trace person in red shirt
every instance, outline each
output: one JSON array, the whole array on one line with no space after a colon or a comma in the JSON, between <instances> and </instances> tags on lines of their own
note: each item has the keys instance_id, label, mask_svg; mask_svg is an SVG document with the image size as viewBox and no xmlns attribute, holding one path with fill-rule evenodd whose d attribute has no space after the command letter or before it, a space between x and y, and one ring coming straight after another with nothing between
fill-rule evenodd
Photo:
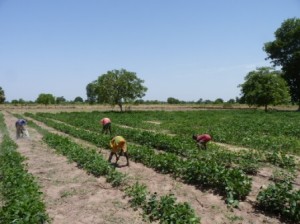
<instances>
[{"instance_id":1,"label":"person in red shirt","mask_svg":"<svg viewBox=\"0 0 300 224\"><path fill-rule=\"evenodd\" d=\"M197 135L194 134L192 137L197 143L198 148L201 149L205 149L206 151L207 147L206 146L207 142L208 142L212 139L210 135L209 134L205 134Z\"/></svg>"},{"instance_id":2,"label":"person in red shirt","mask_svg":"<svg viewBox=\"0 0 300 224\"><path fill-rule=\"evenodd\" d=\"M102 133L108 134L108 131L111 135L111 120L108 118L104 118L102 119L101 119L100 123L103 127L102 129Z\"/></svg>"}]
</instances>

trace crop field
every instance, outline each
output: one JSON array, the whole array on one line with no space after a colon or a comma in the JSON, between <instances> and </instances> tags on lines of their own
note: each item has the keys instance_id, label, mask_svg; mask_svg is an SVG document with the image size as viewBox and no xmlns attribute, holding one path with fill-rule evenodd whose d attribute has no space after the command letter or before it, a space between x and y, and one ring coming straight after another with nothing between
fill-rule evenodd
<instances>
[{"instance_id":1,"label":"crop field","mask_svg":"<svg viewBox=\"0 0 300 224\"><path fill-rule=\"evenodd\" d=\"M300 112L274 111L267 113L257 110L239 110L141 111L133 111L122 113L115 111L24 112L20 113L12 110L0 113L1 140L0 165L0 223L227 223L300 223L300 188L299 167L300 145ZM125 166L127 160L122 156L117 165L107 161L110 151L109 142L112 137L120 134L127 140L130 166ZM27 128L31 136L16 140L14 124L17 118L25 118L28 122ZM207 150L199 150L191 135L209 133L213 139L207 146ZM103 117L109 117L112 121L112 135L101 134L102 127L99 122ZM12 151L17 155L10 155Z\"/></svg>"}]
</instances>

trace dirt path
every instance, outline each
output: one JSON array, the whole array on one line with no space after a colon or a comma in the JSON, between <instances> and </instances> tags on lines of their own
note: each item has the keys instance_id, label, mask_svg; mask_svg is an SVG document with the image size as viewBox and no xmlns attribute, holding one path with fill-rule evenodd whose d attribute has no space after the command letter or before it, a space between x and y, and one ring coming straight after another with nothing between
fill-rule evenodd
<instances>
[{"instance_id":1,"label":"dirt path","mask_svg":"<svg viewBox=\"0 0 300 224\"><path fill-rule=\"evenodd\" d=\"M86 174L85 172L77 168L74 163L69 163L63 156L57 155L42 142L41 138L42 136L33 129L29 129L30 139L21 139L16 141L19 146L18 150L28 158L28 167L30 172L37 176L45 196L45 200L47 204L48 211L54 223L143 223L139 214L131 210L121 191L113 189L104 189L109 186L103 178L95 178ZM117 169L121 172L128 174L128 182L133 183L136 181L146 184L149 190L161 194L173 193L179 201L187 202L194 208L196 213L201 219L201 223L207 224L246 223L272 223L276 224L281 222L275 218L266 216L256 211L253 206L257 194L262 185L268 185L269 181L262 175L253 176L253 189L245 202L241 202L238 209L228 209L222 197L209 191L204 192L192 186L184 184L175 180L167 175L160 174L138 163L131 162L131 166ZM4 112L6 123L13 139L15 138L14 127L15 118ZM77 138L76 142L91 147L96 147ZM104 150L98 149L106 158L108 157L108 151ZM126 160L122 157L119 163L124 165ZM263 174L269 170L259 171ZM59 133L50 128L46 129ZM46 127L38 122L40 126Z\"/></svg>"}]
</instances>

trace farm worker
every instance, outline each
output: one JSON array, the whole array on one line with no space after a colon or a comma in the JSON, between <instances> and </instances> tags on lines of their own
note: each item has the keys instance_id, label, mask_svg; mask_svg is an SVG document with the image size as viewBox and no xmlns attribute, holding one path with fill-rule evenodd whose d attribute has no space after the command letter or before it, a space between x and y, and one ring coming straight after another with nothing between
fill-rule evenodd
<instances>
[{"instance_id":1,"label":"farm worker","mask_svg":"<svg viewBox=\"0 0 300 224\"><path fill-rule=\"evenodd\" d=\"M22 136L23 137L25 133L27 136L25 126L27 123L28 122L24 119L18 119L15 124L16 130L16 137L17 139Z\"/></svg>"},{"instance_id":2,"label":"farm worker","mask_svg":"<svg viewBox=\"0 0 300 224\"><path fill-rule=\"evenodd\" d=\"M107 133L109 132L111 135L111 121L110 119L105 117L106 118L101 119L100 123L103 127L102 129L102 133L108 134Z\"/></svg>"},{"instance_id":3,"label":"farm worker","mask_svg":"<svg viewBox=\"0 0 300 224\"><path fill-rule=\"evenodd\" d=\"M129 162L127 150L127 144L125 139L121 136L115 136L110 142L111 152L108 160L110 163L113 156L114 154L116 157L116 165L121 155L124 155L126 158L127 162L127 166L129 166Z\"/></svg>"},{"instance_id":4,"label":"farm worker","mask_svg":"<svg viewBox=\"0 0 300 224\"><path fill-rule=\"evenodd\" d=\"M208 141L209 142L212 139L210 135L208 134L206 134L196 135L195 134L191 137L197 142L197 147L198 145L199 149L206 149L206 145Z\"/></svg>"}]
</instances>

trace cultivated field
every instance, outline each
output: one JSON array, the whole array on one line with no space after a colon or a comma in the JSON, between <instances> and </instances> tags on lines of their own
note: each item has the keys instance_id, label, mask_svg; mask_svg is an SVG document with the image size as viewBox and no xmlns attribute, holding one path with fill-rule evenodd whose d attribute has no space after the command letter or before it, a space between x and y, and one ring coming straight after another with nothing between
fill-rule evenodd
<instances>
[{"instance_id":1,"label":"cultivated field","mask_svg":"<svg viewBox=\"0 0 300 224\"><path fill-rule=\"evenodd\" d=\"M240 108L233 110L208 110L203 108L150 106L149 110L145 108L128 108L129 112L119 113L118 108L104 107L78 107L2 108L3 126L1 133L2 143L7 134L16 144L16 151L27 159L22 163L33 177L42 194L41 201L45 206L44 211L50 218L44 222L56 223L286 223L298 223L300 219L299 188L300 184L298 158L300 154L300 113L291 111L265 113L260 110L244 110ZM113 135L122 135L127 139L130 158L130 167L124 166L126 160L122 157L117 165L107 163L110 136L101 134L99 120L104 117L111 117L112 123ZM29 138L16 139L14 123L21 116L29 121L28 129L30 134ZM210 133L214 140L208 144L208 150L198 150L191 136L196 133ZM4 209L7 198L2 186L1 203ZM43 205L36 206L43 211ZM27 206L28 210L34 211L31 207ZM5 148L3 144L1 150Z\"/></svg>"}]
</instances>

